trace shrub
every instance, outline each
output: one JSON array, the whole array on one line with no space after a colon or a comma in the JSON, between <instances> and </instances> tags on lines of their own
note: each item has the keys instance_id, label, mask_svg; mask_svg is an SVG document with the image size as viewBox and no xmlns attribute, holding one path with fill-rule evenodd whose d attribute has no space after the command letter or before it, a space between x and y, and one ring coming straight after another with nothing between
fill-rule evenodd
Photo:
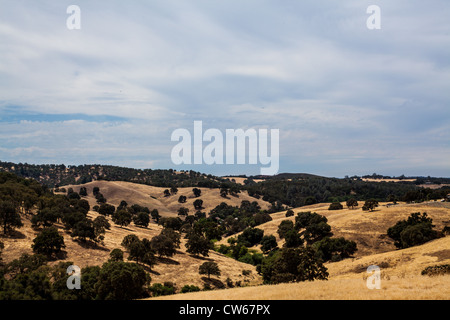
<instances>
[{"instance_id":1,"label":"shrub","mask_svg":"<svg viewBox=\"0 0 450 320\"><path fill-rule=\"evenodd\" d=\"M123 261L123 251L117 247L110 252L110 261Z\"/></svg>"},{"instance_id":2,"label":"shrub","mask_svg":"<svg viewBox=\"0 0 450 320\"><path fill-rule=\"evenodd\" d=\"M287 217L294 216L294 211L290 209L286 211L285 217Z\"/></svg>"},{"instance_id":3,"label":"shrub","mask_svg":"<svg viewBox=\"0 0 450 320\"><path fill-rule=\"evenodd\" d=\"M397 222L394 226L390 227L387 231L388 236L394 240L394 245L400 249L422 244L426 242L434 239L438 237L437 231L433 230L432 219L428 217L426 213L421 214L419 211L410 215L407 220L402 220Z\"/></svg>"},{"instance_id":4,"label":"shrub","mask_svg":"<svg viewBox=\"0 0 450 320\"><path fill-rule=\"evenodd\" d=\"M421 275L435 276L439 275L450 274L450 264L446 264L442 265L438 265L426 267L423 271L422 269Z\"/></svg>"},{"instance_id":5,"label":"shrub","mask_svg":"<svg viewBox=\"0 0 450 320\"><path fill-rule=\"evenodd\" d=\"M339 202L334 202L330 204L328 210L339 210L343 209L343 205Z\"/></svg>"},{"instance_id":6,"label":"shrub","mask_svg":"<svg viewBox=\"0 0 450 320\"><path fill-rule=\"evenodd\" d=\"M201 290L198 286L192 285L186 285L182 287L180 291L182 293L193 292L197 292Z\"/></svg>"},{"instance_id":7,"label":"shrub","mask_svg":"<svg viewBox=\"0 0 450 320\"><path fill-rule=\"evenodd\" d=\"M60 252L62 248L65 248L64 239L62 235L60 235L56 227L49 227L43 229L36 237L33 241L32 248L35 253L51 256Z\"/></svg>"},{"instance_id":8,"label":"shrub","mask_svg":"<svg viewBox=\"0 0 450 320\"><path fill-rule=\"evenodd\" d=\"M333 238L325 237L325 238L313 244L313 247L316 251L316 256L325 262L330 261L339 261L343 259L351 256L357 249L356 243L354 241L350 241L343 238Z\"/></svg>"},{"instance_id":9,"label":"shrub","mask_svg":"<svg viewBox=\"0 0 450 320\"><path fill-rule=\"evenodd\" d=\"M262 263L260 269L263 279L266 283L274 283L303 281L324 280L328 279L328 273L326 268L322 263L315 255L315 251L310 247L306 247L304 248L284 248L265 258Z\"/></svg>"},{"instance_id":10,"label":"shrub","mask_svg":"<svg viewBox=\"0 0 450 320\"><path fill-rule=\"evenodd\" d=\"M149 292L151 292L153 297L162 296L171 295L175 293L175 288L172 282L166 282L163 284L159 283L155 283L151 286L149 288Z\"/></svg>"},{"instance_id":11,"label":"shrub","mask_svg":"<svg viewBox=\"0 0 450 320\"><path fill-rule=\"evenodd\" d=\"M207 278L210 279L210 275L215 275L220 276L221 273L217 263L212 261L210 261L203 263L199 268L199 273L200 275L205 274L209 277Z\"/></svg>"},{"instance_id":12,"label":"shrub","mask_svg":"<svg viewBox=\"0 0 450 320\"><path fill-rule=\"evenodd\" d=\"M287 233L288 232L292 230L294 230L294 223L290 220L283 220L279 225L277 231L278 234L281 239L283 239Z\"/></svg>"}]
</instances>

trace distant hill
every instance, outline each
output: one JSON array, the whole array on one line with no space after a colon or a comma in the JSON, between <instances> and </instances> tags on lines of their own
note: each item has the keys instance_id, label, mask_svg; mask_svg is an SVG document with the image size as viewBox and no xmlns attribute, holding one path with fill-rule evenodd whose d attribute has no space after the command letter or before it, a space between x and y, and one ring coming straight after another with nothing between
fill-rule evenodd
<instances>
[{"instance_id":1,"label":"distant hill","mask_svg":"<svg viewBox=\"0 0 450 320\"><path fill-rule=\"evenodd\" d=\"M193 171L179 172L172 169L165 170L159 169L138 169L107 165L98 165L100 164L74 166L61 164L43 164L39 165L23 163L4 162L0 161L0 171L7 171L26 178L32 178L41 183L51 187L76 184L82 184L97 180L118 181L124 181L163 187L177 186L178 187L204 187L211 188L220 186L221 178Z\"/></svg>"},{"instance_id":2,"label":"distant hill","mask_svg":"<svg viewBox=\"0 0 450 320\"><path fill-rule=\"evenodd\" d=\"M450 193L450 187L444 190L448 178L435 178L427 177L426 180L418 178L413 182L402 176L398 178L403 182L393 182L365 181L360 177L332 178L304 173L283 173L273 176L237 176L219 177L194 171L182 171L155 169L137 169L100 164L72 166L49 164L39 165L5 162L0 162L0 171L7 171L26 178L32 178L44 185L51 187L70 185L79 185L95 181L122 181L166 188L174 186L180 188L188 187L237 189L241 191L247 191L248 195L257 199L261 199L274 205L274 210L279 211L283 210L282 206L297 207L323 202L345 201L351 198L359 200L374 198L379 201L422 201L442 198L442 194ZM443 188L439 188L440 185L435 185L434 191L428 188L427 182L440 183ZM374 174L371 179L382 177L386 179L387 177Z\"/></svg>"},{"instance_id":3,"label":"distant hill","mask_svg":"<svg viewBox=\"0 0 450 320\"><path fill-rule=\"evenodd\" d=\"M293 178L301 179L316 178L320 177L321 178L325 178L325 177L317 175L305 173L280 173L278 174L273 176L269 176L259 175L253 176L250 178L257 179L274 179L272 180L279 179L295 179Z\"/></svg>"}]
</instances>

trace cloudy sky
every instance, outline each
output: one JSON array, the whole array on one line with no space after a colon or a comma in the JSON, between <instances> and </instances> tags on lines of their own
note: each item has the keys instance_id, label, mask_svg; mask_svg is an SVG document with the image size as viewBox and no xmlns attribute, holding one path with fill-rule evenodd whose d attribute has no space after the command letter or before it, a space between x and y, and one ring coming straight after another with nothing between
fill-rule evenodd
<instances>
[{"instance_id":1,"label":"cloudy sky","mask_svg":"<svg viewBox=\"0 0 450 320\"><path fill-rule=\"evenodd\" d=\"M279 129L280 172L304 172L337 177L366 174L450 176L450 3L446 0L415 1L369 0L324 1L274 0L248 0L54 1L0 0L0 160L26 163L107 164L138 168L187 169L216 174L259 174L261 165L173 165L170 152L177 142L171 141L171 132L180 127L193 132L194 120L202 120L204 129L216 128L225 134L225 129ZM367 29L367 7L374 4L381 9L381 29ZM68 6L74 4L80 8L80 30L67 28Z\"/></svg>"}]
</instances>

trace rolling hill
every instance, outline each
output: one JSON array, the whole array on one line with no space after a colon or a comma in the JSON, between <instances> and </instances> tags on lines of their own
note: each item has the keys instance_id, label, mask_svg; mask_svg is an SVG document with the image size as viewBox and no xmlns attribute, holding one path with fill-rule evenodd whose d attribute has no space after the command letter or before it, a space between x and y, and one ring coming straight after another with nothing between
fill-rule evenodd
<instances>
[{"instance_id":1,"label":"rolling hill","mask_svg":"<svg viewBox=\"0 0 450 320\"><path fill-rule=\"evenodd\" d=\"M390 205L383 203L373 211L361 211L361 205L356 209L328 210L329 203L320 203L293 209L294 216L285 218L286 211L271 213L272 220L257 226L266 235L274 234L280 248L284 242L278 237L277 229L280 222L287 219L294 220L297 212L310 211L326 216L331 227L335 237L342 237L357 242L358 250L353 257L337 262L329 262L325 264L329 273L329 281L320 281L261 286L262 278L257 272L255 266L243 263L211 250L209 256L203 258L195 257L187 253L185 247L186 239L181 238L181 246L175 255L169 258L158 258L157 263L150 272L152 283L174 282L178 290L185 285L195 285L202 288L205 283L209 283L216 289L226 287L231 283L245 287L161 297L165 299L365 299L449 299L450 276L442 276L431 278L420 275L420 271L430 265L450 263L450 237L439 238L419 246L401 250L397 250L386 233L387 229L398 221L405 219L413 212L427 212L437 230L450 223L450 203L434 201L419 203ZM123 199L130 205L135 204L158 210L162 216L177 216L177 211L181 206L188 207L191 213L195 212L193 208L194 195L191 187L178 188L178 194L164 197L164 188L129 182L100 180L78 185L65 185L65 189L72 188L76 191L85 186L89 195L85 199L89 201L91 208L97 204L92 192L94 187L98 187L109 203L118 206ZM108 216L112 228L106 231L105 238L102 244L97 245L72 239L61 223L54 224L63 236L66 246L60 259L49 263L51 265L63 261L70 261L82 268L86 266L101 265L108 260L110 251L115 248L121 248L122 239L129 234L135 234L141 239L146 238L150 239L159 234L163 228L153 222L146 228L138 227L133 224L125 227L116 226ZM0 239L5 245L2 256L5 263L12 261L24 253L32 254L31 243L39 231L31 228L31 215L22 215L23 227L15 231L11 236ZM202 192L200 197L204 202L204 212L208 212L223 201L234 206L239 206L242 200L257 201L263 210L271 206L268 202L250 197L245 190L235 196L221 197L218 189L200 188ZM365 284L368 266L373 264L382 267L382 290L368 290ZM198 274L198 267L206 261L214 261L220 266L221 276L208 279ZM181 195L187 196L187 203L180 204L177 198ZM99 215L91 210L87 215L92 219ZM228 238L224 238L216 244L227 243ZM258 245L252 249L259 250Z\"/></svg>"},{"instance_id":2,"label":"rolling hill","mask_svg":"<svg viewBox=\"0 0 450 320\"><path fill-rule=\"evenodd\" d=\"M97 204L96 200L92 193L93 187L99 187L101 192L107 200L107 203L111 204L117 207L123 199L130 205L137 204L147 207L151 210L158 209L160 216L177 216L177 210L181 207L187 207L192 215L196 211L192 203L197 199L203 200L203 211L207 213L222 202L226 203L233 206L239 206L244 199L252 202L256 200L263 210L270 208L270 203L249 196L247 192L243 191L235 196L229 195L225 198L220 196L220 190L211 188L197 188L201 190L201 196L196 199L192 191L193 187L188 187L178 188L177 194L165 197L164 194L165 187L157 187L134 183L121 181L105 181L101 180L79 185L68 185L63 187L66 189L71 188L78 193L81 187L86 187L88 194L86 198L92 207ZM185 203L179 203L178 198L182 195L187 198Z\"/></svg>"},{"instance_id":3,"label":"rolling hill","mask_svg":"<svg viewBox=\"0 0 450 320\"><path fill-rule=\"evenodd\" d=\"M332 211L327 210L329 204L320 204L294 209L295 212L311 210L327 217L335 236L342 236L357 242L358 250L354 257L337 262L329 262L325 264L329 273L328 281L305 282L219 290L211 292L202 292L154 298L159 299L225 300L229 299L244 300L249 298L257 300L326 299L448 299L450 295L450 275L431 277L420 275L421 271L426 267L438 264L450 264L450 236L431 241L419 246L398 250L394 246L392 240L387 237L386 230L397 221L407 218L411 212L427 212L438 230L450 222L450 203L429 202L418 204L402 204L388 207L384 203L376 210L372 212L365 212L360 209ZM277 226L283 219L294 219L294 217L285 218L285 211L272 214L273 220L258 226L266 234L275 234L280 247L283 242L276 233ZM371 265L378 265L381 269L381 290L369 290L366 285L368 275L367 267ZM227 239L223 239L220 243L226 243Z\"/></svg>"}]
</instances>

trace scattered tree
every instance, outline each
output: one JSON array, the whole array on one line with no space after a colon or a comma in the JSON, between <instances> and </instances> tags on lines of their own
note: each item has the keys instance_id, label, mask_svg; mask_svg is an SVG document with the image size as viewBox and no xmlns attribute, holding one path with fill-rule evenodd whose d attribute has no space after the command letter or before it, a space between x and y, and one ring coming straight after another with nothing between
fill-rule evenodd
<instances>
[{"instance_id":1,"label":"scattered tree","mask_svg":"<svg viewBox=\"0 0 450 320\"><path fill-rule=\"evenodd\" d=\"M187 197L183 195L180 195L178 199L178 202L181 203L185 203L187 199Z\"/></svg>"},{"instance_id":2,"label":"scattered tree","mask_svg":"<svg viewBox=\"0 0 450 320\"><path fill-rule=\"evenodd\" d=\"M196 199L193 203L195 209L197 210L201 210L203 207L202 208L203 204L203 200L199 199Z\"/></svg>"},{"instance_id":3,"label":"scattered tree","mask_svg":"<svg viewBox=\"0 0 450 320\"><path fill-rule=\"evenodd\" d=\"M363 211L373 211L377 206L378 208L378 201L377 201L374 199L368 199L370 200L366 200L362 208Z\"/></svg>"},{"instance_id":4,"label":"scattered tree","mask_svg":"<svg viewBox=\"0 0 450 320\"><path fill-rule=\"evenodd\" d=\"M20 215L17 211L13 201L9 200L4 201L0 199L0 224L3 228L3 233L6 234L12 231L16 228L19 228L23 226Z\"/></svg>"},{"instance_id":5,"label":"scattered tree","mask_svg":"<svg viewBox=\"0 0 450 320\"><path fill-rule=\"evenodd\" d=\"M57 228L52 226L53 227L44 228L36 237L33 241L32 248L34 253L42 254L50 257L54 254L58 254L62 248L65 248L64 240L63 236L59 234Z\"/></svg>"},{"instance_id":6,"label":"scattered tree","mask_svg":"<svg viewBox=\"0 0 450 320\"><path fill-rule=\"evenodd\" d=\"M199 268L199 274L201 275L205 274L209 277L207 278L210 279L210 275L213 275L220 276L221 274L220 270L217 263L212 261L207 261L209 262L204 262Z\"/></svg>"},{"instance_id":7,"label":"scattered tree","mask_svg":"<svg viewBox=\"0 0 450 320\"><path fill-rule=\"evenodd\" d=\"M127 226L131 223L132 219L132 217L131 213L127 210L119 210L115 212L112 217L112 221L116 224L120 225L121 227L126 226Z\"/></svg>"},{"instance_id":8,"label":"scattered tree","mask_svg":"<svg viewBox=\"0 0 450 320\"><path fill-rule=\"evenodd\" d=\"M346 205L350 210L350 208L353 209L358 206L358 203L356 199L352 198L351 198L346 201Z\"/></svg>"},{"instance_id":9,"label":"scattered tree","mask_svg":"<svg viewBox=\"0 0 450 320\"><path fill-rule=\"evenodd\" d=\"M328 210L339 210L343 209L343 207L341 203L339 202L334 202L330 204Z\"/></svg>"},{"instance_id":10,"label":"scattered tree","mask_svg":"<svg viewBox=\"0 0 450 320\"><path fill-rule=\"evenodd\" d=\"M195 188L192 189L192 190L194 194L195 197L199 197L201 194L201 189Z\"/></svg>"}]
</instances>

